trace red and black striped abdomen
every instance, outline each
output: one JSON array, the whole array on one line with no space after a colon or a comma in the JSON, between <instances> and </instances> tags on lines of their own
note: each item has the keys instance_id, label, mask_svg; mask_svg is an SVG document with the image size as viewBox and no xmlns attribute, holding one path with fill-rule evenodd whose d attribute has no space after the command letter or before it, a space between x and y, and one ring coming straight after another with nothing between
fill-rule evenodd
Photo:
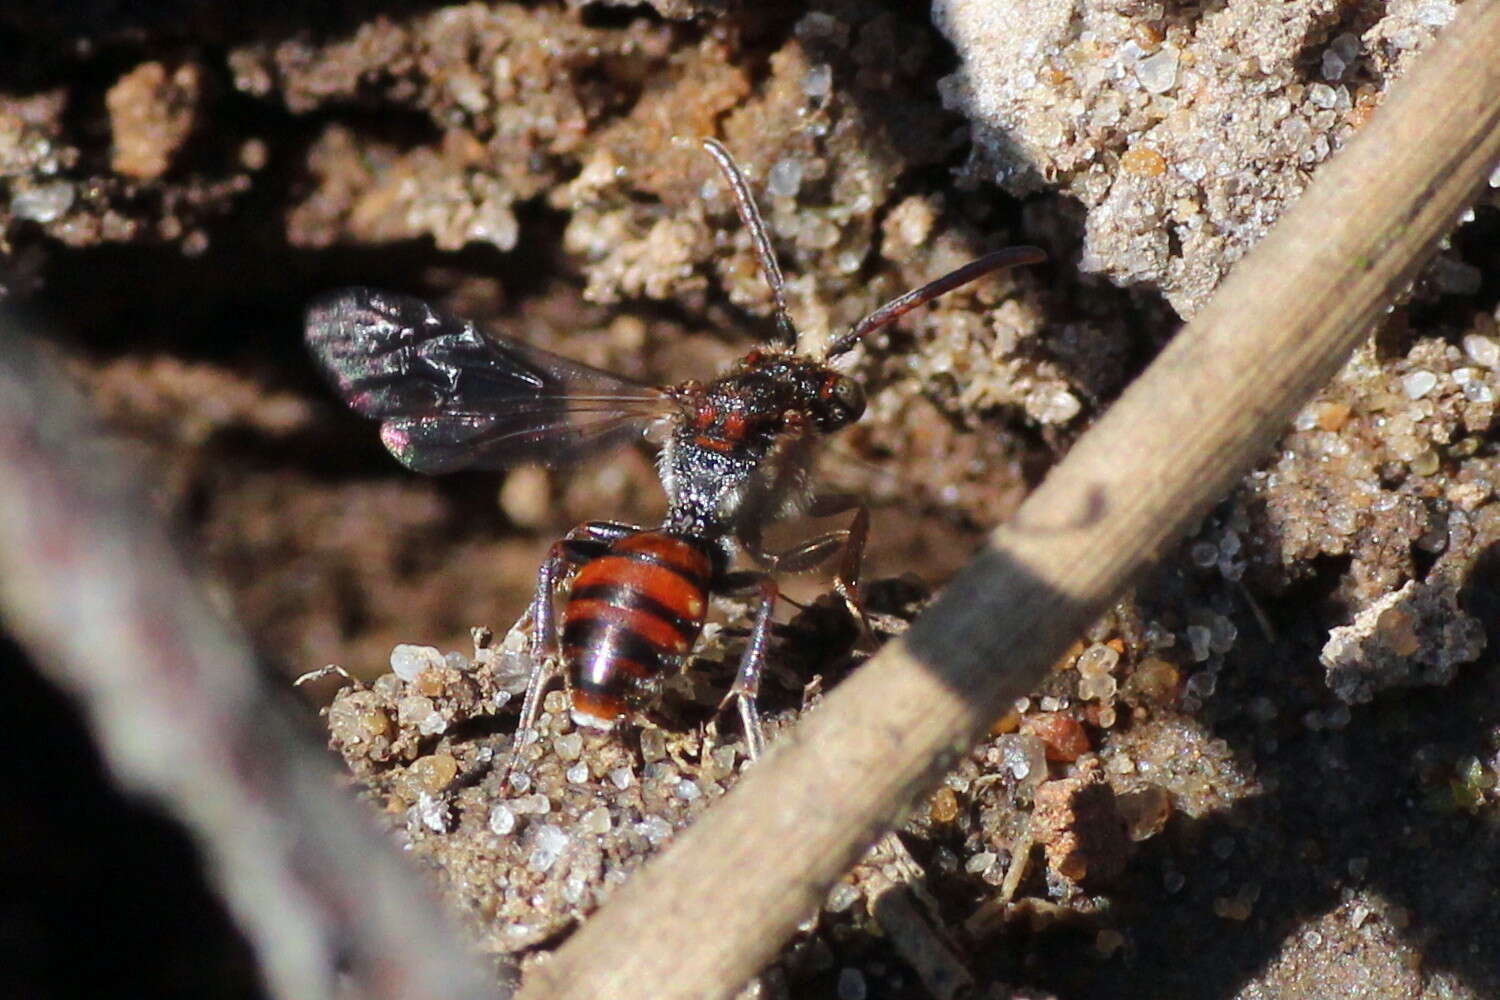
<instances>
[{"instance_id":1,"label":"red and black striped abdomen","mask_svg":"<svg viewBox=\"0 0 1500 1000\"><path fill-rule=\"evenodd\" d=\"M608 725L624 715L630 702L650 691L649 683L691 651L703 627L712 567L709 556L694 543L664 532L648 531L619 540L604 554L585 563L576 573L562 615L562 652L573 690L573 712L577 721Z\"/></svg>"}]
</instances>

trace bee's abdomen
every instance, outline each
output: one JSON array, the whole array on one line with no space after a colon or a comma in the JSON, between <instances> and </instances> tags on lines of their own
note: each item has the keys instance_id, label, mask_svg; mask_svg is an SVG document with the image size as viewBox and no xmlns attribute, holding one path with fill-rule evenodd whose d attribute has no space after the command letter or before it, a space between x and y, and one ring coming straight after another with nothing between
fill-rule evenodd
<instances>
[{"instance_id":1,"label":"bee's abdomen","mask_svg":"<svg viewBox=\"0 0 1500 1000\"><path fill-rule=\"evenodd\" d=\"M692 650L703 626L711 572L710 558L697 546L679 536L653 531L629 536L614 544L606 553L584 564L576 573L562 616L562 648L572 684L574 717L581 722L607 726L624 714L630 702L649 690L650 683Z\"/></svg>"}]
</instances>

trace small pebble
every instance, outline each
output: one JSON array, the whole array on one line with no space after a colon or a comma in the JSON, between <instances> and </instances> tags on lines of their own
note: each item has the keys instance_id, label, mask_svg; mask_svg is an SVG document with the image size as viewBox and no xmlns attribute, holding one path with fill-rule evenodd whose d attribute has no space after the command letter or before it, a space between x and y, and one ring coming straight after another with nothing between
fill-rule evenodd
<instances>
[{"instance_id":1,"label":"small pebble","mask_svg":"<svg viewBox=\"0 0 1500 1000\"><path fill-rule=\"evenodd\" d=\"M1464 387L1464 394L1466 399L1471 402L1483 404L1490 404L1494 402L1496 397L1494 390L1486 383L1474 380Z\"/></svg>"},{"instance_id":2,"label":"small pebble","mask_svg":"<svg viewBox=\"0 0 1500 1000\"><path fill-rule=\"evenodd\" d=\"M928 813L931 820L936 823L944 824L952 822L959 813L959 801L953 789L946 787L941 787L933 795L929 801Z\"/></svg>"},{"instance_id":3,"label":"small pebble","mask_svg":"<svg viewBox=\"0 0 1500 1000\"><path fill-rule=\"evenodd\" d=\"M407 775L420 786L424 792L435 794L447 787L457 775L458 763L450 753L436 753L419 758L411 764L407 771Z\"/></svg>"},{"instance_id":4,"label":"small pebble","mask_svg":"<svg viewBox=\"0 0 1500 1000\"><path fill-rule=\"evenodd\" d=\"M580 820L580 825L584 832L599 835L607 834L611 828L612 822L607 808L603 806L598 806L585 813Z\"/></svg>"},{"instance_id":5,"label":"small pebble","mask_svg":"<svg viewBox=\"0 0 1500 1000\"><path fill-rule=\"evenodd\" d=\"M67 181L55 181L20 189L12 196L10 208L12 216L44 224L52 222L66 214L75 201L75 192L73 184Z\"/></svg>"},{"instance_id":6,"label":"small pebble","mask_svg":"<svg viewBox=\"0 0 1500 1000\"><path fill-rule=\"evenodd\" d=\"M832 74L831 67L827 64L815 64L808 69L803 78L802 85L802 90L809 98L817 100L827 96L831 92Z\"/></svg>"},{"instance_id":7,"label":"small pebble","mask_svg":"<svg viewBox=\"0 0 1500 1000\"><path fill-rule=\"evenodd\" d=\"M1107 675L1112 672L1119 662L1120 656L1119 652L1109 645L1097 643L1084 650L1077 659L1076 668L1080 674L1087 676L1096 675Z\"/></svg>"},{"instance_id":8,"label":"small pebble","mask_svg":"<svg viewBox=\"0 0 1500 1000\"><path fill-rule=\"evenodd\" d=\"M1439 471L1441 465L1440 458L1432 448L1424 448L1411 459L1408 464L1409 469L1414 475L1422 477L1431 476Z\"/></svg>"},{"instance_id":9,"label":"small pebble","mask_svg":"<svg viewBox=\"0 0 1500 1000\"><path fill-rule=\"evenodd\" d=\"M1338 94L1334 87L1320 82L1308 86L1306 92L1308 100L1313 104L1321 108L1333 108L1338 102Z\"/></svg>"},{"instance_id":10,"label":"small pebble","mask_svg":"<svg viewBox=\"0 0 1500 1000\"><path fill-rule=\"evenodd\" d=\"M494 806L489 814L488 825L491 832L499 836L506 836L514 830L517 824L516 813L505 804Z\"/></svg>"},{"instance_id":11,"label":"small pebble","mask_svg":"<svg viewBox=\"0 0 1500 1000\"><path fill-rule=\"evenodd\" d=\"M1316 426L1325 431L1334 432L1341 430L1348 420L1352 413L1352 407L1346 404L1333 402L1323 402L1316 405L1314 412Z\"/></svg>"},{"instance_id":12,"label":"small pebble","mask_svg":"<svg viewBox=\"0 0 1500 1000\"><path fill-rule=\"evenodd\" d=\"M1092 749L1089 737L1078 720L1064 713L1046 713L1023 718L1023 728L1043 742L1046 761L1071 762Z\"/></svg>"},{"instance_id":13,"label":"small pebble","mask_svg":"<svg viewBox=\"0 0 1500 1000\"><path fill-rule=\"evenodd\" d=\"M1041 424L1064 424L1076 417L1082 410L1082 402L1065 387L1054 386L1040 388L1027 396L1024 404L1027 415Z\"/></svg>"},{"instance_id":14,"label":"small pebble","mask_svg":"<svg viewBox=\"0 0 1500 1000\"><path fill-rule=\"evenodd\" d=\"M567 761L577 761L581 755L583 746L583 738L581 734L574 732L557 737L554 741L554 749L560 758Z\"/></svg>"},{"instance_id":15,"label":"small pebble","mask_svg":"<svg viewBox=\"0 0 1500 1000\"><path fill-rule=\"evenodd\" d=\"M564 884L562 894L564 901L575 905L582 902L587 892L587 883L583 878L575 876L567 879Z\"/></svg>"},{"instance_id":16,"label":"small pebble","mask_svg":"<svg viewBox=\"0 0 1500 1000\"><path fill-rule=\"evenodd\" d=\"M666 754L666 742L665 737L661 730L654 728L644 728L640 734L640 746L643 759L648 762L661 760Z\"/></svg>"},{"instance_id":17,"label":"small pebble","mask_svg":"<svg viewBox=\"0 0 1500 1000\"><path fill-rule=\"evenodd\" d=\"M1441 28L1447 25L1453 18L1456 12L1454 4L1443 0L1434 0L1418 6L1415 12L1416 20L1424 26L1431 28Z\"/></svg>"},{"instance_id":18,"label":"small pebble","mask_svg":"<svg viewBox=\"0 0 1500 1000\"><path fill-rule=\"evenodd\" d=\"M659 761L646 766L643 780L648 783L653 782L675 784L679 777L678 769L671 763Z\"/></svg>"},{"instance_id":19,"label":"small pebble","mask_svg":"<svg viewBox=\"0 0 1500 1000\"><path fill-rule=\"evenodd\" d=\"M1164 703L1175 697L1180 681L1180 672L1168 662L1155 658L1148 658L1138 666L1131 680L1134 687L1151 700Z\"/></svg>"},{"instance_id":20,"label":"small pebble","mask_svg":"<svg viewBox=\"0 0 1500 1000\"><path fill-rule=\"evenodd\" d=\"M1001 736L997 741L1001 756L1001 765L1017 781L1038 781L1045 777L1046 771L1045 747L1040 739L1028 732Z\"/></svg>"},{"instance_id":21,"label":"small pebble","mask_svg":"<svg viewBox=\"0 0 1500 1000\"><path fill-rule=\"evenodd\" d=\"M544 824L537 829L533 839L533 848L528 858L527 866L530 871L545 872L555 864L569 844L569 837L561 828L550 824Z\"/></svg>"},{"instance_id":22,"label":"small pebble","mask_svg":"<svg viewBox=\"0 0 1500 1000\"><path fill-rule=\"evenodd\" d=\"M677 797L686 801L692 801L700 797L701 792L697 785L691 780L683 779L675 785L674 793Z\"/></svg>"},{"instance_id":23,"label":"small pebble","mask_svg":"<svg viewBox=\"0 0 1500 1000\"><path fill-rule=\"evenodd\" d=\"M611 783L618 789L623 790L629 787L635 779L633 773L628 767L623 766L612 769L609 773L608 777Z\"/></svg>"},{"instance_id":24,"label":"small pebble","mask_svg":"<svg viewBox=\"0 0 1500 1000\"><path fill-rule=\"evenodd\" d=\"M1131 27L1135 42L1144 50L1154 49L1161 44L1165 37L1162 31L1155 25L1149 22L1138 21Z\"/></svg>"},{"instance_id":25,"label":"small pebble","mask_svg":"<svg viewBox=\"0 0 1500 1000\"><path fill-rule=\"evenodd\" d=\"M982 875L990 869L998 860L998 855L992 852L980 852L969 857L964 864L964 871L970 874Z\"/></svg>"},{"instance_id":26,"label":"small pebble","mask_svg":"<svg viewBox=\"0 0 1500 1000\"><path fill-rule=\"evenodd\" d=\"M805 40L832 41L841 46L847 41L848 29L840 20L829 14L818 10L807 14L798 21L795 27L796 35Z\"/></svg>"},{"instance_id":27,"label":"small pebble","mask_svg":"<svg viewBox=\"0 0 1500 1000\"><path fill-rule=\"evenodd\" d=\"M1125 944L1125 937L1119 931L1111 929L1103 929L1096 934L1094 945L1095 951L1101 956L1107 958L1111 956Z\"/></svg>"},{"instance_id":28,"label":"small pebble","mask_svg":"<svg viewBox=\"0 0 1500 1000\"><path fill-rule=\"evenodd\" d=\"M1211 669L1205 669L1189 677L1184 686L1187 694L1199 700L1211 697L1215 693L1217 682L1217 676L1215 671Z\"/></svg>"},{"instance_id":29,"label":"small pebble","mask_svg":"<svg viewBox=\"0 0 1500 1000\"><path fill-rule=\"evenodd\" d=\"M868 996L868 988L864 975L858 968L846 967L839 971L837 983L837 994L838 1000L865 1000Z\"/></svg>"},{"instance_id":30,"label":"small pebble","mask_svg":"<svg viewBox=\"0 0 1500 1000\"><path fill-rule=\"evenodd\" d=\"M734 746L722 746L714 749L710 756L715 771L722 776L727 776L733 772L738 752Z\"/></svg>"},{"instance_id":31,"label":"small pebble","mask_svg":"<svg viewBox=\"0 0 1500 1000\"><path fill-rule=\"evenodd\" d=\"M1221 615L1213 615L1210 619L1208 625L1210 633L1209 641L1211 650L1216 653L1225 654L1232 649L1238 634L1237 627L1227 618Z\"/></svg>"},{"instance_id":32,"label":"small pebble","mask_svg":"<svg viewBox=\"0 0 1500 1000\"><path fill-rule=\"evenodd\" d=\"M767 173L766 190L774 197L795 198L801 185L803 174L803 164L801 160L793 157L785 157L775 162Z\"/></svg>"},{"instance_id":33,"label":"small pebble","mask_svg":"<svg viewBox=\"0 0 1500 1000\"><path fill-rule=\"evenodd\" d=\"M1135 72L1138 80L1143 88L1150 93L1157 94L1166 93L1176 86L1178 74L1179 52L1171 47L1165 47L1155 53L1141 60L1136 65Z\"/></svg>"},{"instance_id":34,"label":"small pebble","mask_svg":"<svg viewBox=\"0 0 1500 1000\"><path fill-rule=\"evenodd\" d=\"M539 529L546 525L554 510L551 494L550 474L545 469L535 466L522 466L512 470L506 477L498 495L501 508L509 519L524 528Z\"/></svg>"},{"instance_id":35,"label":"small pebble","mask_svg":"<svg viewBox=\"0 0 1500 1000\"><path fill-rule=\"evenodd\" d=\"M422 791L418 798L417 811L424 826L434 832L441 833L447 832L451 824L452 815L448 803L443 799Z\"/></svg>"},{"instance_id":36,"label":"small pebble","mask_svg":"<svg viewBox=\"0 0 1500 1000\"><path fill-rule=\"evenodd\" d=\"M328 713L329 728L336 741L354 744L389 736L391 731L391 720L369 692L355 692L351 695L336 699Z\"/></svg>"},{"instance_id":37,"label":"small pebble","mask_svg":"<svg viewBox=\"0 0 1500 1000\"><path fill-rule=\"evenodd\" d=\"M656 816L648 816L637 825L638 831L654 846L658 846L667 840L672 835L672 827L666 820Z\"/></svg>"},{"instance_id":38,"label":"small pebble","mask_svg":"<svg viewBox=\"0 0 1500 1000\"><path fill-rule=\"evenodd\" d=\"M1245 897L1242 892L1230 897L1218 897L1214 900L1213 907L1216 916L1237 922L1242 922L1248 919L1253 911L1253 902Z\"/></svg>"},{"instance_id":39,"label":"small pebble","mask_svg":"<svg viewBox=\"0 0 1500 1000\"><path fill-rule=\"evenodd\" d=\"M1150 177L1164 174L1166 167L1166 160L1160 153L1148 147L1137 146L1129 149L1120 156L1120 165L1126 171L1137 176Z\"/></svg>"},{"instance_id":40,"label":"small pebble","mask_svg":"<svg viewBox=\"0 0 1500 1000\"><path fill-rule=\"evenodd\" d=\"M1115 695L1118 685L1112 676L1106 674L1102 676L1093 676L1087 677L1080 681L1078 687L1079 697L1085 700L1108 700Z\"/></svg>"},{"instance_id":41,"label":"small pebble","mask_svg":"<svg viewBox=\"0 0 1500 1000\"><path fill-rule=\"evenodd\" d=\"M546 795L539 793L519 797L511 801L511 808L518 814L524 815L531 814L544 814L549 812L552 804Z\"/></svg>"},{"instance_id":42,"label":"small pebble","mask_svg":"<svg viewBox=\"0 0 1500 1000\"><path fill-rule=\"evenodd\" d=\"M1407 397L1413 400L1420 399L1429 393L1438 383L1437 375L1429 371L1417 371L1404 376L1402 380L1402 388Z\"/></svg>"},{"instance_id":43,"label":"small pebble","mask_svg":"<svg viewBox=\"0 0 1500 1000\"><path fill-rule=\"evenodd\" d=\"M1127 836L1134 842L1139 842L1152 838L1164 829L1172 814L1172 803L1170 794L1161 786L1149 784L1135 790L1121 794L1117 799L1117 807L1126 827ZM1168 884L1168 891L1175 891Z\"/></svg>"},{"instance_id":44,"label":"small pebble","mask_svg":"<svg viewBox=\"0 0 1500 1000\"><path fill-rule=\"evenodd\" d=\"M1357 58L1362 46L1362 42L1358 35L1346 31L1335 37L1330 44L1330 50L1347 63L1352 62Z\"/></svg>"},{"instance_id":45,"label":"small pebble","mask_svg":"<svg viewBox=\"0 0 1500 1000\"><path fill-rule=\"evenodd\" d=\"M1500 368L1500 343L1490 337L1479 334L1469 334L1464 337L1462 342L1464 351L1468 358L1475 363L1487 368Z\"/></svg>"},{"instance_id":46,"label":"small pebble","mask_svg":"<svg viewBox=\"0 0 1500 1000\"><path fill-rule=\"evenodd\" d=\"M846 882L840 881L833 886L828 895L825 907L829 912L837 913L846 911L860 899L862 894L858 888Z\"/></svg>"},{"instance_id":47,"label":"small pebble","mask_svg":"<svg viewBox=\"0 0 1500 1000\"><path fill-rule=\"evenodd\" d=\"M1205 662L1209 657L1212 650L1212 635L1209 629L1200 625L1190 625L1185 630L1185 635L1192 652L1193 659L1198 662Z\"/></svg>"},{"instance_id":48,"label":"small pebble","mask_svg":"<svg viewBox=\"0 0 1500 1000\"><path fill-rule=\"evenodd\" d=\"M439 712L431 699L421 695L402 698L397 702L398 721L404 726L414 728L423 735L435 735L444 732L449 724L446 717Z\"/></svg>"},{"instance_id":49,"label":"small pebble","mask_svg":"<svg viewBox=\"0 0 1500 1000\"><path fill-rule=\"evenodd\" d=\"M441 667L444 662L443 655L435 647L410 644L399 644L393 647L389 659L390 670L407 683L411 683L425 670L431 667Z\"/></svg>"}]
</instances>

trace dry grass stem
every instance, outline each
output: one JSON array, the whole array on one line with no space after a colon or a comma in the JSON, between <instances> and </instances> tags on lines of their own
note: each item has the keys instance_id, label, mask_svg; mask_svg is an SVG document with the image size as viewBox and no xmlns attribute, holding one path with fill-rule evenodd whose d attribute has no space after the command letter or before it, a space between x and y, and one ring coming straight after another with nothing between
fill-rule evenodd
<instances>
[{"instance_id":1,"label":"dry grass stem","mask_svg":"<svg viewBox=\"0 0 1500 1000\"><path fill-rule=\"evenodd\" d=\"M433 893L384 837L359 803L337 792L341 782L326 754L292 722L244 642L221 623L141 492L142 475L100 437L63 381L8 317L0 316L0 592L0 613L48 677L79 699L113 771L131 788L159 800L194 830L234 914L259 952L271 995L308 1000L342 995L340 969L365 998L495 998L495 988L468 953Z\"/></svg>"}]
</instances>

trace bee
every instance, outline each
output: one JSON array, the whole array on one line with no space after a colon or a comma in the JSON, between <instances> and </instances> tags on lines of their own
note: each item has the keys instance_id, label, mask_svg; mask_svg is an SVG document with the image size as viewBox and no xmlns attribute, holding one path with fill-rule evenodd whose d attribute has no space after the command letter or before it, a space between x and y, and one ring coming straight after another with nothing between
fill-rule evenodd
<instances>
[{"instance_id":1,"label":"bee","mask_svg":"<svg viewBox=\"0 0 1500 1000\"><path fill-rule=\"evenodd\" d=\"M531 677L523 703L517 746L532 729L544 690L560 667L576 724L607 729L654 698L664 678L689 658L702 632L711 595L753 596L755 611L733 685L720 707L735 701L751 757L764 747L756 700L779 592L775 574L810 570L839 556L834 586L861 619L857 582L868 526L867 509L849 495L816 496L808 479L818 441L858 420L866 408L863 387L831 365L870 333L924 303L992 271L1043 261L1043 251L1022 245L989 253L876 309L826 345L820 357L800 352L785 300L783 276L746 180L726 148L711 138L703 143L725 178L771 292L776 331L770 345L752 350L714 380L653 388L501 336L492 336L415 298L359 287L333 292L310 304L305 338L319 367L353 411L381 422L380 439L399 462L422 474L533 463L564 466L624 445L655 425L664 432L656 468L669 505L657 528L601 520L581 523L553 545L538 572L533 599L518 625L530 627ZM764 550L762 529L772 521L798 513L824 516L853 511L849 525L776 553ZM567 593L559 616L554 602L565 584Z\"/></svg>"}]
</instances>

